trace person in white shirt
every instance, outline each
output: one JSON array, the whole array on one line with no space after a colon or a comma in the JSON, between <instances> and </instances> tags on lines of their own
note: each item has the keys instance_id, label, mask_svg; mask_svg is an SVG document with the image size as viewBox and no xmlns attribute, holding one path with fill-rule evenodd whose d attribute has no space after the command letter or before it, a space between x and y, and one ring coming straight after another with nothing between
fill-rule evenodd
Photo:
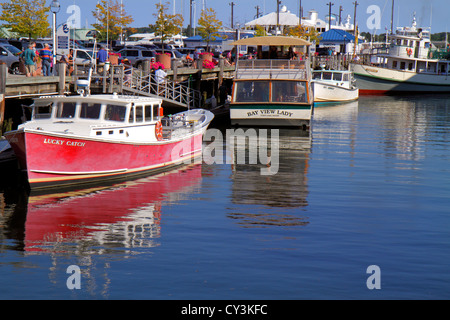
<instances>
[{"instance_id":1,"label":"person in white shirt","mask_svg":"<svg viewBox=\"0 0 450 320\"><path fill-rule=\"evenodd\" d=\"M162 84L165 80L166 75L167 77L167 73L163 70L161 66L160 66L155 73L156 82L159 84Z\"/></svg>"}]
</instances>

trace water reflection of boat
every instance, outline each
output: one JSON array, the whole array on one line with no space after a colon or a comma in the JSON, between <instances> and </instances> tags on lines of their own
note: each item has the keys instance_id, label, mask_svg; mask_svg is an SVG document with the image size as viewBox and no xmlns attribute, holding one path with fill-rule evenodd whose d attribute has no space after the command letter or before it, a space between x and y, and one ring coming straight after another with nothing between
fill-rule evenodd
<instances>
[{"instance_id":1,"label":"water reflection of boat","mask_svg":"<svg viewBox=\"0 0 450 320\"><path fill-rule=\"evenodd\" d=\"M233 168L232 202L239 206L234 208L229 217L238 220L240 224L246 227L291 226L304 225L310 223L300 213L297 209L308 206L307 198L308 194L307 181L307 176L311 146L311 137L304 137L300 135L301 130L289 130L285 129L279 131L279 139L273 144L273 136L268 138L267 145L278 149L278 161L276 174L270 175L261 175L261 169L266 165L262 164L249 165L237 163L238 153L244 151L249 152L249 145L237 144L232 152L234 161ZM260 206L260 210L253 209L247 213L245 209L247 205ZM271 161L276 161L274 157L274 150L269 150L272 156ZM265 207L277 208L281 210L265 210ZM293 214L291 209L295 209Z\"/></svg>"},{"instance_id":2,"label":"water reflection of boat","mask_svg":"<svg viewBox=\"0 0 450 320\"><path fill-rule=\"evenodd\" d=\"M197 164L153 176L109 186L99 187L55 194L47 194L29 197L28 209L25 226L25 250L29 252L46 250L53 251L65 251L79 247L100 253L105 253L109 250L126 249L140 247L151 247L159 245L156 240L160 233L161 208L166 201L170 202L180 200L183 194L192 192L201 180L201 165Z\"/></svg>"},{"instance_id":3,"label":"water reflection of boat","mask_svg":"<svg viewBox=\"0 0 450 320\"><path fill-rule=\"evenodd\" d=\"M339 120L355 117L358 111L358 107L359 103L358 101L351 101L353 102L341 103L334 105L330 105L326 104L319 106L315 108L314 119L315 121L330 120Z\"/></svg>"}]
</instances>

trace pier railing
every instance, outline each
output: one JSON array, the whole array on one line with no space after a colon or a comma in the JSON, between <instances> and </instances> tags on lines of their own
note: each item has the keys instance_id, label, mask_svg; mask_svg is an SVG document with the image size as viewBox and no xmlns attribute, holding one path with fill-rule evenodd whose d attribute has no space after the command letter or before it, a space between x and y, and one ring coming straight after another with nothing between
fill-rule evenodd
<instances>
[{"instance_id":1,"label":"pier railing","mask_svg":"<svg viewBox=\"0 0 450 320\"><path fill-rule=\"evenodd\" d=\"M173 103L190 108L200 107L202 97L201 92L190 87L189 83L179 82L164 78L162 79L152 73L146 74L139 70L132 68L124 70L123 90L140 95L153 96L158 96Z\"/></svg>"},{"instance_id":2,"label":"pier railing","mask_svg":"<svg viewBox=\"0 0 450 320\"><path fill-rule=\"evenodd\" d=\"M181 82L175 81L166 78L162 79L158 79L153 73L148 73L136 68L126 68L122 65L111 66L108 71L104 70L101 74L94 73L91 78L91 86L100 86L102 92L107 93L119 92L145 96L157 96L169 103L188 108L196 108L201 106L202 100L201 92L190 87L189 81ZM86 78L87 73L87 69L78 68L76 71L76 78Z\"/></svg>"}]
</instances>

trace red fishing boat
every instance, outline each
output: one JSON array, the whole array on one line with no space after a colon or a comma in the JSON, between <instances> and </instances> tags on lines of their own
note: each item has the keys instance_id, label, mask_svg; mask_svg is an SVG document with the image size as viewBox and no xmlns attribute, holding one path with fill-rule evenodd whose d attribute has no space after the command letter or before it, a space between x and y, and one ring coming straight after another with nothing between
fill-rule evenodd
<instances>
[{"instance_id":1,"label":"red fishing boat","mask_svg":"<svg viewBox=\"0 0 450 320\"><path fill-rule=\"evenodd\" d=\"M193 159L202 155L202 137L214 116L211 112L201 109L188 110L165 118L161 106L162 100L158 98L110 95L47 96L36 99L32 106L32 119L21 125L15 130L5 133L6 138L14 150L22 169L26 171L29 184L31 189L66 186L102 180L109 180L152 172L156 173L174 166L190 163Z\"/></svg>"}]
</instances>

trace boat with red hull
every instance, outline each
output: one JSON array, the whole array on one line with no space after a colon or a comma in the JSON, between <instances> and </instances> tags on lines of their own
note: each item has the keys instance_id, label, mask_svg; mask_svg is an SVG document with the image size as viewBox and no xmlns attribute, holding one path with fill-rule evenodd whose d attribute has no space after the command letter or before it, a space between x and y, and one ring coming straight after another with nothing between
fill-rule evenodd
<instances>
[{"instance_id":1,"label":"boat with red hull","mask_svg":"<svg viewBox=\"0 0 450 320\"><path fill-rule=\"evenodd\" d=\"M189 110L164 118L161 105L162 100L157 98L121 96L115 94L111 95L49 96L36 99L32 107L32 119L21 125L16 130L5 133L6 138L14 150L22 169L26 171L29 184L31 189L67 186L120 178L162 171L175 166L190 163L202 153L202 137L214 116L211 112L201 109Z\"/></svg>"}]
</instances>

